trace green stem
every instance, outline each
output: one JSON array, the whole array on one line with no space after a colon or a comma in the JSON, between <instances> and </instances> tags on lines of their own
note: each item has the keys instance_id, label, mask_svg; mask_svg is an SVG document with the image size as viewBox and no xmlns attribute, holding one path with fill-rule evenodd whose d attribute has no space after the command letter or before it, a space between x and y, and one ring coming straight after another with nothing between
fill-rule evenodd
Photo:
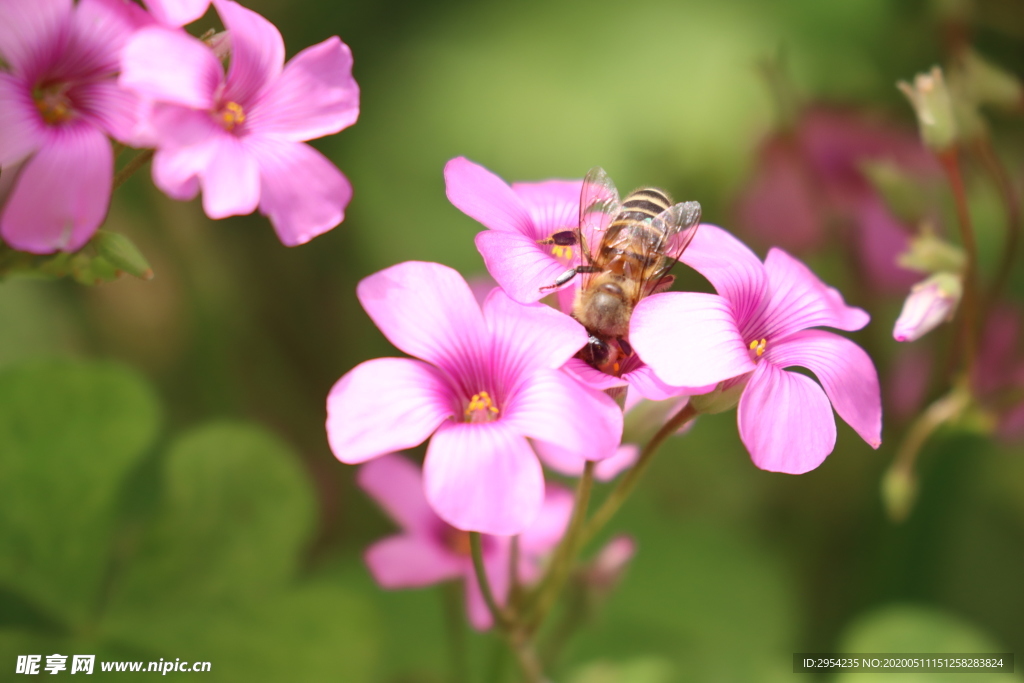
<instances>
[{"instance_id":1,"label":"green stem","mask_svg":"<svg viewBox=\"0 0 1024 683\"><path fill-rule=\"evenodd\" d=\"M586 461L583 473L578 484L573 512L566 532L556 551L550 567L536 592L527 614L526 628L529 633L535 632L554 603L564 584L575 561L578 550L582 547L581 536L584 526L593 483L594 461Z\"/></svg>"},{"instance_id":2,"label":"green stem","mask_svg":"<svg viewBox=\"0 0 1024 683\"><path fill-rule=\"evenodd\" d=\"M509 621L505 612L498 604L492 591L483 561L481 537L479 532L469 532L470 545L473 564L479 588L490 613L495 624L505 631L509 625Z\"/></svg>"},{"instance_id":3,"label":"green stem","mask_svg":"<svg viewBox=\"0 0 1024 683\"><path fill-rule=\"evenodd\" d=\"M581 545L588 543L608 523L631 493L653 458L661 443L696 416L696 410L688 403L685 407L663 425L642 450L636 464L625 474L616 487L605 499L600 507L587 524L583 532Z\"/></svg>"},{"instance_id":4,"label":"green stem","mask_svg":"<svg viewBox=\"0 0 1024 683\"><path fill-rule=\"evenodd\" d=\"M520 537L517 535L512 537L510 543L509 566L509 598L508 603L513 611L517 611L522 592L522 586L519 574L520 550Z\"/></svg>"},{"instance_id":5,"label":"green stem","mask_svg":"<svg viewBox=\"0 0 1024 683\"><path fill-rule=\"evenodd\" d=\"M113 182L113 190L117 189L137 171L152 159L156 150L150 149L141 152L132 158L115 176Z\"/></svg>"},{"instance_id":6,"label":"green stem","mask_svg":"<svg viewBox=\"0 0 1024 683\"><path fill-rule=\"evenodd\" d=\"M901 521L909 515L913 502L916 478L914 474L917 459L924 445L939 427L958 418L970 405L972 398L966 376L956 381L952 390L928 406L914 421L909 427L903 440L900 444L893 462L883 480L891 490L890 494L895 497L886 501L892 515L896 521Z\"/></svg>"},{"instance_id":7,"label":"green stem","mask_svg":"<svg viewBox=\"0 0 1024 683\"><path fill-rule=\"evenodd\" d=\"M993 149L990 141L986 138L976 143L976 152L1000 193L1006 213L1006 236L1001 260L988 293L986 304L986 311L990 310L1008 281L1019 246L1022 227L1020 202L1006 169Z\"/></svg>"},{"instance_id":8,"label":"green stem","mask_svg":"<svg viewBox=\"0 0 1024 683\"><path fill-rule=\"evenodd\" d=\"M977 323L980 303L978 280L978 254L965 191L955 146L938 154L938 158L946 172L955 202L961 239L967 258L964 275L964 297L960 309L962 344L962 367L969 374L975 360L976 348Z\"/></svg>"}]
</instances>

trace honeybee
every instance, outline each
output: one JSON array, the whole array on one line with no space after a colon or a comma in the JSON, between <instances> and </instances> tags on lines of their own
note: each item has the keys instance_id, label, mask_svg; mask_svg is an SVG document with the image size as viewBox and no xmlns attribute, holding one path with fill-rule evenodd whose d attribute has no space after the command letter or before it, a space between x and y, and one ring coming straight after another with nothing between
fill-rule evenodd
<instances>
[{"instance_id":1,"label":"honeybee","mask_svg":"<svg viewBox=\"0 0 1024 683\"><path fill-rule=\"evenodd\" d=\"M566 270L553 284L540 288L543 292L558 289L580 274L583 278L575 299L572 314L587 330L590 342L576 355L594 367L608 374L621 375L625 360L634 354L627 338L632 310L643 297L671 287L674 277L668 273L695 236L701 214L700 203L693 201L674 204L667 193L657 188L645 187L633 191L620 202L616 187L602 168L594 167L585 177L581 193L579 221L577 229L558 232L542 242L562 246L579 245L585 263Z\"/></svg>"}]
</instances>

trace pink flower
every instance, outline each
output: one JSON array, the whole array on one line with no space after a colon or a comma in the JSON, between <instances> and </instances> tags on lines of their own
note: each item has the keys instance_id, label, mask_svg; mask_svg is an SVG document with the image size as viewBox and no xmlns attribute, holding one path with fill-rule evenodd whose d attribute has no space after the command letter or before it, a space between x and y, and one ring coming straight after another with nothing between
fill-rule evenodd
<instances>
[{"instance_id":1,"label":"pink flower","mask_svg":"<svg viewBox=\"0 0 1024 683\"><path fill-rule=\"evenodd\" d=\"M288 246L300 245L340 224L352 193L348 181L329 160L303 141L335 133L354 123L358 115L358 87L351 76L352 59L349 49L337 36L302 51L284 66L284 45L279 31L261 16L229 0L213 0L229 34L232 61L227 76L211 47L179 30L154 25L140 30L125 47L121 83L152 103L150 119L142 124L158 149L153 164L154 183L173 199L192 200L202 187L204 211L212 218L249 214L257 208L269 217L281 241Z\"/></svg>"},{"instance_id":2,"label":"pink flower","mask_svg":"<svg viewBox=\"0 0 1024 683\"><path fill-rule=\"evenodd\" d=\"M669 292L650 296L637 305L631 322L630 340L638 354L666 381L681 385L698 385L726 380L746 383L738 404L739 433L755 464L762 469L797 474L816 468L834 448L836 429L831 407L873 447L880 445L881 409L878 376L870 359L861 348L836 334L808 328L826 326L844 330L860 329L870 320L866 311L846 305L838 291L825 285L804 265L779 249L772 249L763 264L749 249L722 229L705 224L681 259L709 279L719 294ZM816 374L821 386L806 376L784 370L793 366L806 367Z\"/></svg>"},{"instance_id":3,"label":"pink flower","mask_svg":"<svg viewBox=\"0 0 1024 683\"><path fill-rule=\"evenodd\" d=\"M544 297L541 287L550 285L571 266L580 265L580 256L578 247L537 243L559 232L576 230L579 222L579 208L582 180L552 180L536 183L514 183L511 187L490 171L462 157L449 160L445 168L447 195L453 206L490 229L477 234L475 241L489 272L511 298L519 303L533 303ZM560 300L570 307L576 287L567 287L559 292Z\"/></svg>"},{"instance_id":4,"label":"pink flower","mask_svg":"<svg viewBox=\"0 0 1024 683\"><path fill-rule=\"evenodd\" d=\"M608 396L582 385L558 369L586 343L587 334L579 323L542 304L519 305L496 289L480 308L466 282L452 269L435 263L405 262L365 278L357 288L358 299L390 342L414 358L380 358L359 364L336 383L328 396L327 432L333 452L340 461L354 464L419 444L431 436L424 471L427 499L442 519L460 529L503 535L517 534L529 526L540 510L544 487L542 469L527 439L550 444L595 461L614 455L622 434L622 413Z\"/></svg>"},{"instance_id":5,"label":"pink flower","mask_svg":"<svg viewBox=\"0 0 1024 683\"><path fill-rule=\"evenodd\" d=\"M365 560L376 581L386 588L408 588L425 586L460 577L465 581L467 612L474 627L482 630L491 627L492 619L481 593L471 558L468 533L448 525L433 512L424 495L422 477L418 467L402 456L390 454L361 466L358 476L359 485L380 504L401 529L400 533L377 542L366 551ZM536 519L519 537L518 577L525 585L533 581L540 575L540 560L557 545L567 526L573 507L573 496L561 487L551 486L546 491L544 502ZM511 538L498 536L483 536L481 545L484 564L490 586L499 604L505 604L510 583L509 575Z\"/></svg>"},{"instance_id":6,"label":"pink flower","mask_svg":"<svg viewBox=\"0 0 1024 683\"><path fill-rule=\"evenodd\" d=\"M109 203L113 177L113 149L107 135L126 141L133 126L134 99L116 83L120 49L135 27L131 15L115 0L83 0L74 6L70 0L3 0L0 4L0 65L0 107L0 165L6 174L14 172L12 167L24 162L0 216L0 237L15 249L36 253L79 250L91 237L105 218Z\"/></svg>"}]
</instances>

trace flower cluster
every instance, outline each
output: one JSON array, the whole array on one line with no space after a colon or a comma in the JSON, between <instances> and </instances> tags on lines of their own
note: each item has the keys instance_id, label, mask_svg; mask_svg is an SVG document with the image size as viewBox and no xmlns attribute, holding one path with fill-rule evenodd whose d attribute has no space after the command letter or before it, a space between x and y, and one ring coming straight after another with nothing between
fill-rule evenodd
<instances>
[{"instance_id":1,"label":"flower cluster","mask_svg":"<svg viewBox=\"0 0 1024 683\"><path fill-rule=\"evenodd\" d=\"M718 294L654 291L639 301L630 317L626 356L610 375L582 360L593 335L572 316L578 278L553 295L553 307L540 302L560 275L584 262L579 243L560 236L578 228L582 182L557 180L509 185L486 169L459 157L444 168L448 197L455 206L487 227L475 242L497 287L480 300L458 273L440 264L407 261L365 278L357 287L358 300L389 341L412 358L381 358L360 363L336 382L327 399L327 432L334 455L345 464L364 464L359 481L390 512L404 532L371 548L366 559L382 586L417 586L457 576L467 577L470 605L480 604L465 555L465 532L482 533L484 562L500 604L508 586L508 537L520 536L524 577L529 578L530 565L555 544L531 541L537 529L563 528L565 519L548 511L565 492L544 482L543 465L561 474L581 475L588 460L598 465L587 470L606 480L638 462L638 447L621 443L624 410L611 396L624 397L627 410L640 401L667 401L669 417L718 412L738 405L739 435L761 469L797 474L816 468L832 450L837 436L833 408L873 448L881 442L881 410L877 372L867 354L847 338L819 329L859 330L870 319L786 252L772 248L764 262L729 233L713 225L702 225L681 260L707 278ZM428 441L422 473L393 453ZM794 365L810 369L819 380L787 370ZM601 235L584 235L586 242L598 242Z\"/></svg>"},{"instance_id":2,"label":"flower cluster","mask_svg":"<svg viewBox=\"0 0 1024 683\"><path fill-rule=\"evenodd\" d=\"M78 250L91 238L105 218L114 182L115 153L112 143L154 150L153 178L157 186L174 199L192 199L202 188L204 210L213 219L259 210L268 216L285 245L302 244L340 223L352 192L348 181L325 157L303 142L337 132L355 122L358 112L358 88L351 74L350 50L336 36L299 53L286 66L282 36L268 20L230 0L213 0L227 31L204 43L179 27L205 14L210 0L147 0L148 11L126 0L5 0L0 6L0 167L8 195L0 208L0 236L11 248L39 254ZM222 57L231 61L225 74Z\"/></svg>"}]
</instances>

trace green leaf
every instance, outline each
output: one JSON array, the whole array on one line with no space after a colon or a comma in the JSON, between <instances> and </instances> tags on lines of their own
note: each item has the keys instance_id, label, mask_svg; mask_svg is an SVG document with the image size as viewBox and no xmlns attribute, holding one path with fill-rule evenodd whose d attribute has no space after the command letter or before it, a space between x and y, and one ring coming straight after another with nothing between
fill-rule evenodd
<instances>
[{"instance_id":1,"label":"green leaf","mask_svg":"<svg viewBox=\"0 0 1024 683\"><path fill-rule=\"evenodd\" d=\"M839 652L847 653L942 654L995 653L1006 652L1007 648L1001 647L987 635L970 623L935 608L909 605L895 605L872 611L856 620L847 630L840 642ZM943 673L938 677L945 682L996 683L1000 681L1021 681L1024 677L1020 673L1010 677L1004 673ZM892 673L878 672L871 675L872 683L915 683L936 680L935 673ZM864 677L848 672L836 677L836 683L855 683Z\"/></svg>"},{"instance_id":2,"label":"green leaf","mask_svg":"<svg viewBox=\"0 0 1024 683\"><path fill-rule=\"evenodd\" d=\"M81 284L92 285L116 280L126 273L145 280L153 278L153 272L144 256L125 235L101 230L84 246L76 252L58 252L54 254L39 255L15 250L0 243L0 278L14 273L31 274L60 278L70 276Z\"/></svg>"},{"instance_id":3,"label":"green leaf","mask_svg":"<svg viewBox=\"0 0 1024 683\"><path fill-rule=\"evenodd\" d=\"M123 234L100 230L91 241L98 253L98 257L102 258L116 269L125 272L138 278L148 280L153 278L153 272L151 266L139 250L128 237Z\"/></svg>"},{"instance_id":4,"label":"green leaf","mask_svg":"<svg viewBox=\"0 0 1024 683\"><path fill-rule=\"evenodd\" d=\"M141 377L121 366L104 362L38 361L14 366L0 372L0 580L50 614L74 625L86 620L94 608L109 555L109 546L119 486L156 436L160 411L153 393Z\"/></svg>"},{"instance_id":5,"label":"green leaf","mask_svg":"<svg viewBox=\"0 0 1024 683\"><path fill-rule=\"evenodd\" d=\"M234 423L220 423L198 428L176 440L166 460L163 498L156 519L115 598L116 609L148 612L156 606L184 603L239 602L257 598L288 583L294 575L299 555L311 536L314 522L314 494L296 454L281 440L260 427Z\"/></svg>"}]
</instances>

